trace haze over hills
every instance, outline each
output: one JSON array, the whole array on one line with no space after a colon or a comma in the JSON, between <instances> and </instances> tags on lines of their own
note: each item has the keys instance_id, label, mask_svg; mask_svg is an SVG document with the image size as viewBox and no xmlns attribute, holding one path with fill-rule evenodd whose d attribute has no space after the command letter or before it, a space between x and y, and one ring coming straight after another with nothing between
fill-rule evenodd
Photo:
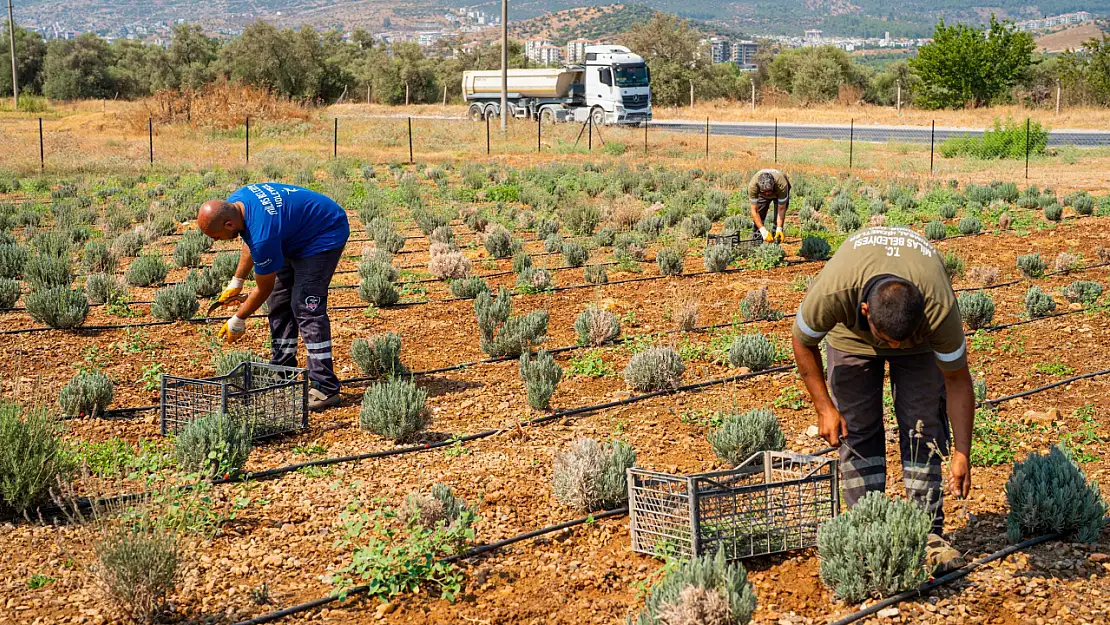
<instances>
[{"instance_id":1,"label":"haze over hills","mask_svg":"<svg viewBox=\"0 0 1110 625\"><path fill-rule=\"evenodd\" d=\"M74 32L90 31L113 35L142 34L152 25L162 27L179 20L203 24L206 29L231 33L259 18L284 26L310 25L319 28L386 30L430 30L444 26L444 14L451 9L468 8L481 10L492 16L500 14L499 0L417 0L25 0L16 4L17 23ZM928 37L937 19L978 23L988 20L992 12L1005 19L1019 20L1086 10L1097 16L1110 15L1110 4L1102 0L855 0L639 0L643 6L751 34L800 34L806 28L819 28L830 34L880 37L888 31L893 37ZM578 7L611 5L612 0L510 0L510 22L517 22Z\"/></svg>"}]
</instances>

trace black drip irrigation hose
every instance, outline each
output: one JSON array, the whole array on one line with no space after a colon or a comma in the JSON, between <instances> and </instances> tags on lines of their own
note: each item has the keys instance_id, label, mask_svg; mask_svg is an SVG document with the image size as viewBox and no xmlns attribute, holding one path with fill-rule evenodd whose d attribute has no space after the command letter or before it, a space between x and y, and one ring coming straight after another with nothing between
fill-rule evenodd
<instances>
[{"instance_id":1,"label":"black drip irrigation hose","mask_svg":"<svg viewBox=\"0 0 1110 625\"><path fill-rule=\"evenodd\" d=\"M624 516L628 513L628 507L620 507L534 530L496 542L474 547L462 553L442 558L440 562L449 563L474 557L534 538L600 520ZM234 625L260 625L273 622L292 615L309 611L340 600L339 595L335 594L234 623ZM362 585L348 589L344 595L345 599L366 594L370 586Z\"/></svg>"}]
</instances>

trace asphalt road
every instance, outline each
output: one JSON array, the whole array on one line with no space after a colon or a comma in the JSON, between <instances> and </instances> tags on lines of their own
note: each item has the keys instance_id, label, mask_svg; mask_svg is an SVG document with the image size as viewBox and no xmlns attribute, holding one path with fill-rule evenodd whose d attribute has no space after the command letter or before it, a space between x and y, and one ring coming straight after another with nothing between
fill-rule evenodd
<instances>
[{"instance_id":1,"label":"asphalt road","mask_svg":"<svg viewBox=\"0 0 1110 625\"><path fill-rule=\"evenodd\" d=\"M777 129L779 139L826 139L847 141L852 136L856 142L897 142L931 143L931 127L901 126L857 125L853 128L848 125L800 124L779 123ZM1050 146L1074 145L1080 147L1110 146L1110 131L1076 130L1065 130L1050 131L1048 142ZM776 128L774 123L740 122L710 122L709 131L711 135L754 137L775 137ZM696 133L705 133L706 123L687 120L650 121L650 127L665 130ZM953 137L982 134L983 129L937 127L935 131L935 142L940 142Z\"/></svg>"}]
</instances>

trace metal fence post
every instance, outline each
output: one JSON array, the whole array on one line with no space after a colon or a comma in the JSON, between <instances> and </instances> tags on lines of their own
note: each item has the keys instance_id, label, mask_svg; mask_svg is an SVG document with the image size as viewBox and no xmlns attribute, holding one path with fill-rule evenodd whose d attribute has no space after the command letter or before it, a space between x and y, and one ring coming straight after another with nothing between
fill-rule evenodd
<instances>
[{"instance_id":1,"label":"metal fence post","mask_svg":"<svg viewBox=\"0 0 1110 625\"><path fill-rule=\"evenodd\" d=\"M778 143L778 120L779 119L775 118L774 135L774 162L777 163Z\"/></svg>"},{"instance_id":2,"label":"metal fence post","mask_svg":"<svg viewBox=\"0 0 1110 625\"><path fill-rule=\"evenodd\" d=\"M854 118L852 118L850 122L850 134L849 157L849 167L848 171L850 177L852 172L854 161Z\"/></svg>"},{"instance_id":3,"label":"metal fence post","mask_svg":"<svg viewBox=\"0 0 1110 625\"><path fill-rule=\"evenodd\" d=\"M541 116L537 115L537 153L541 152L542 148L542 125Z\"/></svg>"},{"instance_id":4,"label":"metal fence post","mask_svg":"<svg viewBox=\"0 0 1110 625\"><path fill-rule=\"evenodd\" d=\"M707 115L706 125L705 146L705 156L708 160L709 156L709 147L710 125L710 121Z\"/></svg>"},{"instance_id":5,"label":"metal fence post","mask_svg":"<svg viewBox=\"0 0 1110 625\"><path fill-rule=\"evenodd\" d=\"M934 165L935 149L935 120L932 120L931 130L930 145L930 176L934 175L935 169Z\"/></svg>"},{"instance_id":6,"label":"metal fence post","mask_svg":"<svg viewBox=\"0 0 1110 625\"><path fill-rule=\"evenodd\" d=\"M649 153L648 140L648 122L644 120L644 153L646 157Z\"/></svg>"},{"instance_id":7,"label":"metal fence post","mask_svg":"<svg viewBox=\"0 0 1110 625\"><path fill-rule=\"evenodd\" d=\"M1025 143L1025 179L1028 180L1029 176L1030 139L1030 131L1031 125L1030 118L1027 117Z\"/></svg>"},{"instance_id":8,"label":"metal fence post","mask_svg":"<svg viewBox=\"0 0 1110 625\"><path fill-rule=\"evenodd\" d=\"M412 118L408 116L408 135L409 157L409 162L410 164L414 163L413 153L412 130Z\"/></svg>"},{"instance_id":9,"label":"metal fence post","mask_svg":"<svg viewBox=\"0 0 1110 625\"><path fill-rule=\"evenodd\" d=\"M591 111L588 121L588 148L592 153L592 137L593 115Z\"/></svg>"},{"instance_id":10,"label":"metal fence post","mask_svg":"<svg viewBox=\"0 0 1110 625\"><path fill-rule=\"evenodd\" d=\"M249 138L250 132L249 115L245 119L245 159L247 163L249 163L250 149Z\"/></svg>"},{"instance_id":11,"label":"metal fence post","mask_svg":"<svg viewBox=\"0 0 1110 625\"><path fill-rule=\"evenodd\" d=\"M490 135L490 124L488 115L484 115L486 128L486 142L487 156L491 154Z\"/></svg>"},{"instance_id":12,"label":"metal fence post","mask_svg":"<svg viewBox=\"0 0 1110 625\"><path fill-rule=\"evenodd\" d=\"M333 158L337 158L338 132L338 119L337 116L334 120L333 133Z\"/></svg>"},{"instance_id":13,"label":"metal fence post","mask_svg":"<svg viewBox=\"0 0 1110 625\"><path fill-rule=\"evenodd\" d=\"M152 121L152 116L148 118L148 128L149 150L149 161L152 166L153 164L153 144Z\"/></svg>"},{"instance_id":14,"label":"metal fence post","mask_svg":"<svg viewBox=\"0 0 1110 625\"><path fill-rule=\"evenodd\" d=\"M40 171L44 171L45 166L44 155L44 141L42 120L41 116L38 120L39 132L40 154Z\"/></svg>"}]
</instances>

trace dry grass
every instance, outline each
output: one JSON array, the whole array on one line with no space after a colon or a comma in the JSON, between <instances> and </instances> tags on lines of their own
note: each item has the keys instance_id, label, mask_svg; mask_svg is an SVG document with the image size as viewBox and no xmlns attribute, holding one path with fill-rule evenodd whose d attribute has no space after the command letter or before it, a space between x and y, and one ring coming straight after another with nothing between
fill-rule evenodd
<instances>
[{"instance_id":1,"label":"dry grass","mask_svg":"<svg viewBox=\"0 0 1110 625\"><path fill-rule=\"evenodd\" d=\"M187 123L199 127L230 129L242 125L248 116L253 120L268 122L303 121L311 118L311 113L298 103L277 97L267 89L227 81L207 85L200 89L165 90L137 103L129 109L128 116L133 130L145 130L149 119L160 125Z\"/></svg>"}]
</instances>

